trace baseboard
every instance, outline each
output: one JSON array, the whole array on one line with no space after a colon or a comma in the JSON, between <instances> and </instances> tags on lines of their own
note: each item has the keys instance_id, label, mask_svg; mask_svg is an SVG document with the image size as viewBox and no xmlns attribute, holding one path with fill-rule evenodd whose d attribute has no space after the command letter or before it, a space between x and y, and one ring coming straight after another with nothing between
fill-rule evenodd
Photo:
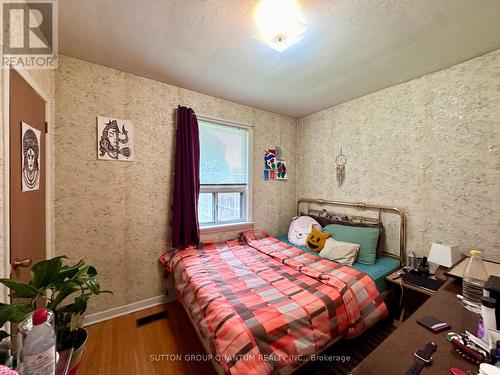
<instances>
[{"instance_id":1,"label":"baseboard","mask_svg":"<svg viewBox=\"0 0 500 375\"><path fill-rule=\"evenodd\" d=\"M84 320L84 326L87 326L104 321L121 316L138 311L151 307L170 302L176 300L176 296L174 295L169 296L161 295L118 307L103 311L86 316Z\"/></svg>"}]
</instances>

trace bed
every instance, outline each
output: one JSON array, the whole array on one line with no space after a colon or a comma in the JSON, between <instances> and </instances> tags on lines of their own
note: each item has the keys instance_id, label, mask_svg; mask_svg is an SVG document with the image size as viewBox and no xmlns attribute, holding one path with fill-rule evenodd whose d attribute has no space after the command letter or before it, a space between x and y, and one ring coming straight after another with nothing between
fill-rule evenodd
<instances>
[{"instance_id":1,"label":"bed","mask_svg":"<svg viewBox=\"0 0 500 375\"><path fill-rule=\"evenodd\" d=\"M288 374L340 339L356 337L378 321L387 315L387 307L374 277L356 267L347 267L306 252L264 232L249 231L241 234L239 239L217 244L203 245L165 254L160 257L160 262L175 278L177 295L187 312L218 374ZM401 210L351 202L351 207L362 210L376 209L399 213L401 220L401 235L405 235L405 217ZM331 201L315 200L314 204L331 205ZM403 261L402 257L392 256L399 266ZM299 205L305 202L310 205L313 200L299 200Z\"/></svg>"},{"instance_id":2,"label":"bed","mask_svg":"<svg viewBox=\"0 0 500 375\"><path fill-rule=\"evenodd\" d=\"M366 265L361 263L355 262L352 267L360 271L369 275L374 280L378 290L381 292L387 291L387 286L385 278L396 270L400 268L401 266L400 258L391 256L384 255L377 258L374 265ZM304 246L298 246L291 243L286 235L276 237L281 241L297 248L301 250L317 256L317 253L311 251Z\"/></svg>"}]
</instances>

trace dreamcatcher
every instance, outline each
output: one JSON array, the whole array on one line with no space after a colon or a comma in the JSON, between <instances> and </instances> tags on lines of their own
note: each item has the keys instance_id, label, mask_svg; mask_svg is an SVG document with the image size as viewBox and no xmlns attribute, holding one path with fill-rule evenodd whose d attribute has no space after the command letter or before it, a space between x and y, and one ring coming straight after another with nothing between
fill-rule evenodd
<instances>
[{"instance_id":1,"label":"dreamcatcher","mask_svg":"<svg viewBox=\"0 0 500 375\"><path fill-rule=\"evenodd\" d=\"M336 178L338 185L338 187L341 187L344 181L346 172L345 171L345 166L347 162L347 158L346 157L343 153L341 147L340 152L340 154L335 158L336 168Z\"/></svg>"}]
</instances>

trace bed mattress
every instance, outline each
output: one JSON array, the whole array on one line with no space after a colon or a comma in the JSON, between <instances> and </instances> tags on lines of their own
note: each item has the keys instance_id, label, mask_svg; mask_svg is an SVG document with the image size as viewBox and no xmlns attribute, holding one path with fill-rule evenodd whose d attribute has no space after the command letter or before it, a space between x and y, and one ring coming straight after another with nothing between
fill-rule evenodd
<instances>
[{"instance_id":1,"label":"bed mattress","mask_svg":"<svg viewBox=\"0 0 500 375\"><path fill-rule=\"evenodd\" d=\"M374 265L367 265L355 262L352 267L357 270L367 274L373 279L379 291L382 292L386 290L387 286L385 278L392 273L401 267L399 259L387 256L380 256L382 257L377 257ZM315 256L318 256L318 253L310 251L304 246L298 246L294 244L289 241L287 235L283 235L278 237L279 240Z\"/></svg>"},{"instance_id":2,"label":"bed mattress","mask_svg":"<svg viewBox=\"0 0 500 375\"><path fill-rule=\"evenodd\" d=\"M360 271L303 252L264 233L257 235L247 231L239 240L193 248L189 248L176 253L164 254L159 260L175 278L178 298L185 307L200 336L210 343L210 353L227 374L262 374L281 373L283 369L298 366L339 338L357 336L387 314L387 309L372 279Z\"/></svg>"}]
</instances>

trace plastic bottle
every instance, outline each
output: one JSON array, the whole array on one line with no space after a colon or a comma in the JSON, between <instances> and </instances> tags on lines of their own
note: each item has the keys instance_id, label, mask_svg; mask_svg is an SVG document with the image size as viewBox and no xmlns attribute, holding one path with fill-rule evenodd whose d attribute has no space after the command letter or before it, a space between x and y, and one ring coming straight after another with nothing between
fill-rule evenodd
<instances>
[{"instance_id":1,"label":"plastic bottle","mask_svg":"<svg viewBox=\"0 0 500 375\"><path fill-rule=\"evenodd\" d=\"M413 270L417 268L417 266L416 255L414 251L410 251L408 257L408 268L411 270Z\"/></svg>"},{"instance_id":2,"label":"plastic bottle","mask_svg":"<svg viewBox=\"0 0 500 375\"><path fill-rule=\"evenodd\" d=\"M488 275L480 256L481 252L476 250L471 250L470 252L471 256L464 272L463 283L463 304L465 308L479 314L481 311L481 298L483 295L483 291L484 285L488 277Z\"/></svg>"},{"instance_id":3,"label":"plastic bottle","mask_svg":"<svg viewBox=\"0 0 500 375\"><path fill-rule=\"evenodd\" d=\"M495 343L490 343L490 339L489 330L491 329L496 330L497 325L496 320L495 311L497 303L495 299L488 297L483 296L481 299L481 321L483 325L483 334L481 338L478 334L479 339L480 337L491 349L495 347Z\"/></svg>"},{"instance_id":4,"label":"plastic bottle","mask_svg":"<svg viewBox=\"0 0 500 375\"><path fill-rule=\"evenodd\" d=\"M56 366L56 337L54 328L47 320L47 309L38 309L32 314L33 325L24 342L23 351L23 356L22 375L54 375Z\"/></svg>"}]
</instances>

